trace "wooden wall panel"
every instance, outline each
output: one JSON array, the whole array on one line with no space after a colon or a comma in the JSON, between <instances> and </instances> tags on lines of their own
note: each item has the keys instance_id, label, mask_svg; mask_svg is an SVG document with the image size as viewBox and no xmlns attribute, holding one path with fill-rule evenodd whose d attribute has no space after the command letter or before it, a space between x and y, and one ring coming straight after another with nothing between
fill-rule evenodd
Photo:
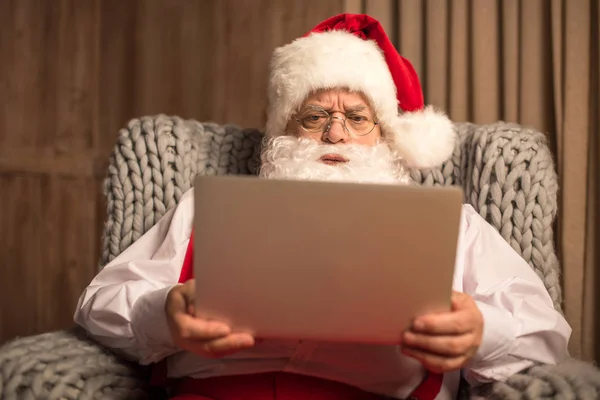
<instances>
[{"instance_id":1,"label":"wooden wall panel","mask_svg":"<svg viewBox=\"0 0 600 400\"><path fill-rule=\"evenodd\" d=\"M100 242L97 227L96 201L99 185L92 179L65 177L44 177L41 182L40 194L42 199L39 224L36 229L41 240L40 251L40 264L34 269L38 282L36 313L37 331L43 331L63 328L72 324L72 316L82 289L93 277L99 259Z\"/></svg>"},{"instance_id":2,"label":"wooden wall panel","mask_svg":"<svg viewBox=\"0 0 600 400\"><path fill-rule=\"evenodd\" d=\"M116 133L131 118L161 113L202 120L210 119L210 88L212 58L207 49L209 41L215 41L212 30L214 1L163 0L159 1L135 0L124 2L120 0L103 0L100 7L101 25L99 36L100 46L100 84L101 88L100 113L102 117L100 122L101 148L106 149L112 147Z\"/></svg>"},{"instance_id":3,"label":"wooden wall panel","mask_svg":"<svg viewBox=\"0 0 600 400\"><path fill-rule=\"evenodd\" d=\"M41 181L39 177L31 177L20 175L0 175L0 184L1 207L0 218L0 284L2 288L0 292L0 341L19 335L28 335L37 332L37 300L40 286L37 271L41 270L42 260L40 256L40 249L42 244L41 231L37 228L41 220Z\"/></svg>"},{"instance_id":4,"label":"wooden wall panel","mask_svg":"<svg viewBox=\"0 0 600 400\"><path fill-rule=\"evenodd\" d=\"M97 114L98 79L97 40L97 1L63 0L42 3L53 5L52 25L56 31L51 33L48 45L40 55L49 66L50 76L48 80L56 85L55 90L48 97L49 114L54 116L55 128L48 126L50 131L54 130L54 139L49 135L45 135L47 146L53 147L60 153L93 148Z\"/></svg>"},{"instance_id":5,"label":"wooden wall panel","mask_svg":"<svg viewBox=\"0 0 600 400\"><path fill-rule=\"evenodd\" d=\"M45 63L41 57L44 51L45 31L52 31L45 17L51 15L48 3L34 7L36 2L31 0L8 0L0 2L0 25L2 29L0 36L0 97L0 141L2 145L0 149L29 147L44 143L43 134L50 135L54 133L44 129L47 124L48 96L53 92L51 84L47 82L49 59Z\"/></svg>"},{"instance_id":6,"label":"wooden wall panel","mask_svg":"<svg viewBox=\"0 0 600 400\"><path fill-rule=\"evenodd\" d=\"M0 211L0 344L9 338L69 327L77 298L96 272L105 207L101 186L109 154L119 130L131 118L161 113L221 123L235 123L247 127L263 127L265 120L267 69L272 49L303 34L322 20L343 11L346 0L325 1L315 0L127 0L1 0L0 5Z\"/></svg>"},{"instance_id":7,"label":"wooden wall panel","mask_svg":"<svg viewBox=\"0 0 600 400\"><path fill-rule=\"evenodd\" d=\"M3 232L1 237L0 256L2 263L0 270L0 281L2 285L0 292L0 334L6 338L63 328L72 324L72 316L75 305L83 287L93 276L93 269L99 257L99 241L97 232L95 203L98 186L93 180L72 178L64 178L31 174L0 175L0 193L4 193L3 209L9 211L0 213L0 226Z\"/></svg>"},{"instance_id":8,"label":"wooden wall panel","mask_svg":"<svg viewBox=\"0 0 600 400\"><path fill-rule=\"evenodd\" d=\"M0 69L2 113L0 117L0 142L4 151L26 148L42 149L50 148L60 152L90 148L92 144L92 133L97 92L97 79L95 53L95 1L63 0L59 1L7 0L0 2L0 23L2 27L0 45Z\"/></svg>"},{"instance_id":9,"label":"wooden wall panel","mask_svg":"<svg viewBox=\"0 0 600 400\"><path fill-rule=\"evenodd\" d=\"M8 0L0 2L0 102L0 209L3 215L0 221L0 283L3 287L0 291L0 342L17 335L26 335L65 327L71 325L74 302L92 275L99 252L99 239L95 216L96 170L95 136L97 129L98 64L97 55L97 1L62 0L58 1Z\"/></svg>"}]
</instances>

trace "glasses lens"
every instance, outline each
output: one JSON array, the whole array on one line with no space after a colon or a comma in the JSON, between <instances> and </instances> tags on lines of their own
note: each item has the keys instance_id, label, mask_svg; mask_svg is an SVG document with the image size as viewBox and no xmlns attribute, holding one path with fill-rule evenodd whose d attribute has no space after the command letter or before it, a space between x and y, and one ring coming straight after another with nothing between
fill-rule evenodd
<instances>
[{"instance_id":1,"label":"glasses lens","mask_svg":"<svg viewBox=\"0 0 600 400\"><path fill-rule=\"evenodd\" d=\"M307 112L300 116L299 120L303 128L309 131L314 132L318 132L322 130L328 122L329 116L326 112L322 111L311 110Z\"/></svg>"},{"instance_id":2,"label":"glasses lens","mask_svg":"<svg viewBox=\"0 0 600 400\"><path fill-rule=\"evenodd\" d=\"M356 112L346 115L346 124L348 129L353 133L357 135L365 135L371 132L374 127L375 123L372 117L365 113Z\"/></svg>"}]
</instances>

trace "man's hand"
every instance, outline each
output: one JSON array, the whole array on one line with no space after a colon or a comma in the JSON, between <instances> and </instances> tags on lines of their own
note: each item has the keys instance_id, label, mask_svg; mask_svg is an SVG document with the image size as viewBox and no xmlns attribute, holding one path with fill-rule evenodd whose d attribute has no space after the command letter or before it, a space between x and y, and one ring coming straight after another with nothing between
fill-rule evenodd
<instances>
[{"instance_id":1,"label":"man's hand","mask_svg":"<svg viewBox=\"0 0 600 400\"><path fill-rule=\"evenodd\" d=\"M193 279L171 289L167 297L165 308L169 327L174 343L182 349L208 358L217 358L254 346L254 339L251 335L244 333L231 333L230 327L220 322L195 318L195 281Z\"/></svg>"},{"instance_id":2,"label":"man's hand","mask_svg":"<svg viewBox=\"0 0 600 400\"><path fill-rule=\"evenodd\" d=\"M483 317L475 302L470 296L463 293L454 292L452 298L452 311L444 313L424 315L415 320L411 329L403 334L402 349L403 353L420 361L428 371L440 373L456 370L463 368L476 352L482 341L483 325Z\"/></svg>"}]
</instances>

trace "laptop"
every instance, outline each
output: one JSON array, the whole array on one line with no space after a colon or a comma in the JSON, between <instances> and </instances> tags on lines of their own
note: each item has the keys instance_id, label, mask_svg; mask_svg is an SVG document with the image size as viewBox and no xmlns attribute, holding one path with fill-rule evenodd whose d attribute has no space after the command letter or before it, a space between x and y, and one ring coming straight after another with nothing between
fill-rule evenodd
<instances>
[{"instance_id":1,"label":"laptop","mask_svg":"<svg viewBox=\"0 0 600 400\"><path fill-rule=\"evenodd\" d=\"M196 312L199 317L219 320L230 324L233 331L250 333L261 339L288 339L380 344L396 344L415 317L425 313L449 310L463 196L462 189L455 187L427 187L381 184L345 183L287 180L271 180L250 176L198 176L195 181L194 270L196 281Z\"/></svg>"}]
</instances>

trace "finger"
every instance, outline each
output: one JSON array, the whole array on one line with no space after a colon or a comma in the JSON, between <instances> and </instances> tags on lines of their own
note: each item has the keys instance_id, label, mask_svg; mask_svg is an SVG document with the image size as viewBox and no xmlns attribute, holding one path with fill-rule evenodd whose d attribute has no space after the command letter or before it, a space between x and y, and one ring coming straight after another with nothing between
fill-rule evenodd
<instances>
[{"instance_id":1,"label":"finger","mask_svg":"<svg viewBox=\"0 0 600 400\"><path fill-rule=\"evenodd\" d=\"M466 358L461 356L457 357L446 357L411 348L406 348L406 347L401 349L404 354L417 360L429 371L436 373L443 373L458 370L462 368L465 362Z\"/></svg>"},{"instance_id":2,"label":"finger","mask_svg":"<svg viewBox=\"0 0 600 400\"><path fill-rule=\"evenodd\" d=\"M452 312L426 315L418 318L413 322L412 330L418 333L424 333L434 335L459 335L472 332L476 326L476 322L473 316L473 313L468 310L460 310Z\"/></svg>"},{"instance_id":3,"label":"finger","mask_svg":"<svg viewBox=\"0 0 600 400\"><path fill-rule=\"evenodd\" d=\"M173 327L177 335L184 340L201 340L199 341L211 340L224 337L230 333L230 329L228 325L218 321L212 321L196 318L185 312L179 312L173 315Z\"/></svg>"},{"instance_id":4,"label":"finger","mask_svg":"<svg viewBox=\"0 0 600 400\"><path fill-rule=\"evenodd\" d=\"M455 357L467 354L471 349L473 342L473 334L457 335L453 336L443 335L436 336L416 333L408 331L403 334L403 340L402 344L408 347L445 356L453 356Z\"/></svg>"},{"instance_id":5,"label":"finger","mask_svg":"<svg viewBox=\"0 0 600 400\"><path fill-rule=\"evenodd\" d=\"M220 357L254 346L255 342L252 335L245 333L233 333L225 337L196 344L200 352L206 355L214 357Z\"/></svg>"}]
</instances>

